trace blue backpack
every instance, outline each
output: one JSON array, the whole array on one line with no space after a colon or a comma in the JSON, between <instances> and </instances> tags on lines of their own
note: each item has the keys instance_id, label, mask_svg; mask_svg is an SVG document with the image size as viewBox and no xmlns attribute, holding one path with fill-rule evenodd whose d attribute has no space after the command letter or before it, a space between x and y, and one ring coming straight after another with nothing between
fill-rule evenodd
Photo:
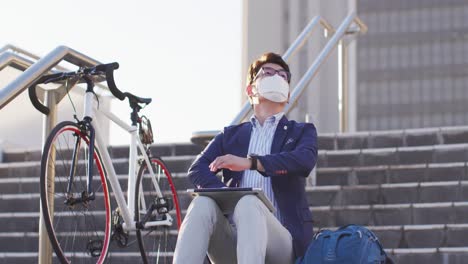
<instances>
[{"instance_id":1,"label":"blue backpack","mask_svg":"<svg viewBox=\"0 0 468 264\"><path fill-rule=\"evenodd\" d=\"M371 231L364 227L356 225L350 225L339 228L337 231L325 230L319 231L314 237L305 254L302 258L297 259L296 264L370 264L379 264L392 263L392 261L388 258L376 236Z\"/></svg>"}]
</instances>

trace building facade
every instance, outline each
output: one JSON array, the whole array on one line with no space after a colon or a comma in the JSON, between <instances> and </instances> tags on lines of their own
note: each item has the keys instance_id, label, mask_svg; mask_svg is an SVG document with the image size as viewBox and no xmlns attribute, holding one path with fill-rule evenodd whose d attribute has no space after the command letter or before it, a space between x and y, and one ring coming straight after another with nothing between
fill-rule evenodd
<instances>
[{"instance_id":1,"label":"building facade","mask_svg":"<svg viewBox=\"0 0 468 264\"><path fill-rule=\"evenodd\" d=\"M357 40L357 67L358 92L357 99L357 125L359 130L375 130L462 125L468 124L468 56L468 0L433 0L417 1L395 0L358 0L359 15L369 26L369 32Z\"/></svg>"}]
</instances>

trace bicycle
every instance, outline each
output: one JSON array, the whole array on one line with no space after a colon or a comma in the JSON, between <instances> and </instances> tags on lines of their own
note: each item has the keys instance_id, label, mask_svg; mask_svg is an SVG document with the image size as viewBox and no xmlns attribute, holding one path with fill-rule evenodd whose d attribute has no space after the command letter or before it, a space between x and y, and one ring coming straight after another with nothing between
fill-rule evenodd
<instances>
[{"instance_id":1,"label":"bicycle","mask_svg":"<svg viewBox=\"0 0 468 264\"><path fill-rule=\"evenodd\" d=\"M140 116L139 111L151 102L151 98L141 98L127 92L123 93L116 87L113 75L114 70L119 68L118 62L87 68L81 68L74 72L61 72L43 76L29 87L29 96L36 109L47 115L51 111L38 100L35 90L35 85L43 83L64 83L68 94L68 87L81 82L87 83L84 98L84 112L81 120L74 115L75 121L64 121L55 126L47 138L41 159L40 192L42 211L46 229L57 259L62 263L75 263L90 262L103 263L106 259L111 240L115 240L122 247L128 246L130 233L135 233L143 263L153 263L168 262L171 256L168 252L170 232L174 225L179 229L181 222L181 214L176 190L171 175L164 162L158 157L152 157L150 148L153 138L150 121L144 116ZM96 121L97 110L131 135L129 151L129 166L127 196L126 200L114 168L111 158L97 126L93 126ZM131 125L127 124L111 112L99 108L99 99L94 90L94 83L106 80L110 92L121 101L128 99L131 110ZM112 212L108 181L112 189L118 208Z\"/></svg>"}]
</instances>

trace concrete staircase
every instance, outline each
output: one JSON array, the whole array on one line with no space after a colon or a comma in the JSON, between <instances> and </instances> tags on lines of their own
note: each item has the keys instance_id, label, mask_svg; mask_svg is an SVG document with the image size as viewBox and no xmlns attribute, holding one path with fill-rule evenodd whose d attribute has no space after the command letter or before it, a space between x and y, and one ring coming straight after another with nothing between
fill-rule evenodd
<instances>
[{"instance_id":1,"label":"concrete staircase","mask_svg":"<svg viewBox=\"0 0 468 264\"><path fill-rule=\"evenodd\" d=\"M446 127L430 129L368 132L348 134L323 134L319 136L319 158L315 176L310 179L317 185L307 187L308 199L315 221L315 229L336 227L352 223L365 225L375 232L391 257L398 263L465 263L468 256L468 127ZM37 263L39 205L38 180L40 151L8 151L3 154L3 161L0 165L0 263ZM156 145L153 149L154 154L162 156L173 173L185 214L190 199L185 193L186 188L192 187L186 176L187 169L202 148L189 144ZM115 244L111 244L110 263L140 263L137 246L121 250ZM128 150L123 147L115 147L110 150L123 187L126 179ZM171 240L175 241L177 233L174 229Z\"/></svg>"}]
</instances>

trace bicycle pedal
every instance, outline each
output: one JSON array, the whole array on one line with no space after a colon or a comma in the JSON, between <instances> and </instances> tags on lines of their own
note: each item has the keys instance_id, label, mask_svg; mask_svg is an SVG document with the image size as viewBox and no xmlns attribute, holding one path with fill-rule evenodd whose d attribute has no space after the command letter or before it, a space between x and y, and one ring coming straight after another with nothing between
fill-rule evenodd
<instances>
[{"instance_id":1,"label":"bicycle pedal","mask_svg":"<svg viewBox=\"0 0 468 264\"><path fill-rule=\"evenodd\" d=\"M90 240L87 245L87 249L93 258L94 257L99 257L103 247L103 241L101 240Z\"/></svg>"}]
</instances>

